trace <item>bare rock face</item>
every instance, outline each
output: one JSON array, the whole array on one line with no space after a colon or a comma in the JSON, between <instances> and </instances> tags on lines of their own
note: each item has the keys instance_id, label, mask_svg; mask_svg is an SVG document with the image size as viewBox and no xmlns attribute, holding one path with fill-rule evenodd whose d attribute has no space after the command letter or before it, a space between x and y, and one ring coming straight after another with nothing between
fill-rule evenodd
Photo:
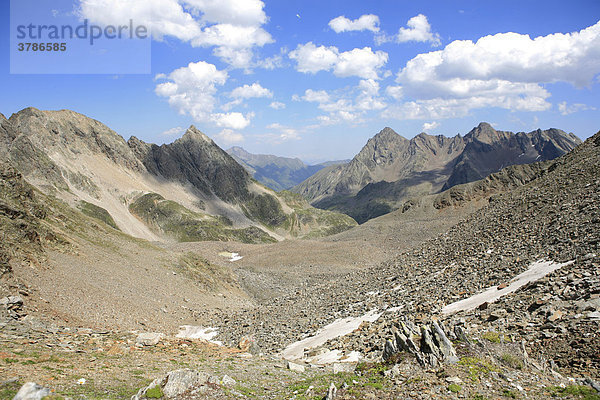
<instances>
[{"instance_id":1,"label":"bare rock face","mask_svg":"<svg viewBox=\"0 0 600 400\"><path fill-rule=\"evenodd\" d=\"M582 141L575 136L556 129L515 134L511 132L498 131L486 123L482 123L462 138L460 135L450 138L441 135L433 136L422 133L409 140L399 135L390 128L386 128L370 139L350 163L321 171L291 190L307 198L315 206L347 213L360 223L398 208L409 198L432 194L449 189L457 185L479 180L510 165L520 165L553 159L571 150Z\"/></svg>"},{"instance_id":2,"label":"bare rock face","mask_svg":"<svg viewBox=\"0 0 600 400\"><path fill-rule=\"evenodd\" d=\"M13 399L14 400L41 400L47 396L51 395L51 390L33 382L27 382L22 386Z\"/></svg>"},{"instance_id":3,"label":"bare rock face","mask_svg":"<svg viewBox=\"0 0 600 400\"><path fill-rule=\"evenodd\" d=\"M159 145L146 143L134 137L126 141L118 134L98 121L69 110L43 111L33 108L26 108L7 119L0 114L0 160L7 161L23 175L27 182L46 194L50 194L83 211L88 215L130 235L152 241L169 240L241 240L245 242L274 241L267 231L286 237L310 234L317 235L333 234L357 224L349 218L315 209L311 206L286 206L286 200L294 201L289 196L279 195L255 182L247 171L207 136L192 125L180 139L169 144ZM185 230L186 235L181 235L172 229L164 230L143 216L133 213L131 206L148 194L169 202L173 207L160 215L176 219L181 212L186 215L187 226L177 223L177 227ZM302 233L287 221L295 222L300 214L310 216L311 224L303 220ZM207 228L208 219L216 229Z\"/></svg>"},{"instance_id":4,"label":"bare rock face","mask_svg":"<svg viewBox=\"0 0 600 400\"><path fill-rule=\"evenodd\" d=\"M136 138L129 139L129 145L150 173L172 180L177 180L190 183L203 193L213 193L223 200L231 202L237 200L244 201L249 198L248 186L250 179L249 173L228 154L213 142L210 138L193 126L191 126L182 138L170 144L160 145L149 145Z\"/></svg>"}]
</instances>

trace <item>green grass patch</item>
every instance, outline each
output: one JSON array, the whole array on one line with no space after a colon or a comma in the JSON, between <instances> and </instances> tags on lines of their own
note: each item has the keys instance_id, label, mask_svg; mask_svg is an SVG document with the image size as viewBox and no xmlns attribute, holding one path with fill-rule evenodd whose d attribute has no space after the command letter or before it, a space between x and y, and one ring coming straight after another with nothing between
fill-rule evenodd
<instances>
[{"instance_id":1,"label":"green grass patch","mask_svg":"<svg viewBox=\"0 0 600 400\"><path fill-rule=\"evenodd\" d=\"M582 385L570 385L563 388L559 386L554 386L547 388L548 391L552 397L557 398L569 398L589 400L600 400L600 397L594 389L590 387Z\"/></svg>"},{"instance_id":2,"label":"green grass patch","mask_svg":"<svg viewBox=\"0 0 600 400\"><path fill-rule=\"evenodd\" d=\"M495 343L501 343L503 340L503 335L497 332L493 331L491 331L483 333L482 338L490 342Z\"/></svg>"},{"instance_id":3,"label":"green grass patch","mask_svg":"<svg viewBox=\"0 0 600 400\"><path fill-rule=\"evenodd\" d=\"M156 386L146 391L146 393L145 397L150 398L157 399L162 398L164 394L159 386Z\"/></svg>"},{"instance_id":4,"label":"green grass patch","mask_svg":"<svg viewBox=\"0 0 600 400\"><path fill-rule=\"evenodd\" d=\"M135 200L129 207L130 212L135 215L158 234L169 236L180 242L209 241L224 241L235 240L245 243L269 243L277 241L258 227L250 227L239 229L233 229L231 221L226 218L193 211L173 201L165 199L157 193L148 193Z\"/></svg>"},{"instance_id":5,"label":"green grass patch","mask_svg":"<svg viewBox=\"0 0 600 400\"><path fill-rule=\"evenodd\" d=\"M511 354L507 353L505 353L501 355L501 360L503 364L511 368L521 370L523 369L524 365L520 358Z\"/></svg>"},{"instance_id":6,"label":"green grass patch","mask_svg":"<svg viewBox=\"0 0 600 400\"><path fill-rule=\"evenodd\" d=\"M448 386L448 390L453 393L459 393L461 390L461 386L457 384L451 384Z\"/></svg>"},{"instance_id":7,"label":"green grass patch","mask_svg":"<svg viewBox=\"0 0 600 400\"><path fill-rule=\"evenodd\" d=\"M495 371L499 371L498 367L497 367L489 361L485 359L474 357L464 357L460 359L458 364L466 368L470 379L475 382L479 380L483 376L488 376L490 372Z\"/></svg>"},{"instance_id":8,"label":"green grass patch","mask_svg":"<svg viewBox=\"0 0 600 400\"><path fill-rule=\"evenodd\" d=\"M78 205L79 210L84 214L90 217L98 220L103 222L113 228L119 230L118 226L110 214L107 210L103 208L88 202L82 200Z\"/></svg>"}]
</instances>

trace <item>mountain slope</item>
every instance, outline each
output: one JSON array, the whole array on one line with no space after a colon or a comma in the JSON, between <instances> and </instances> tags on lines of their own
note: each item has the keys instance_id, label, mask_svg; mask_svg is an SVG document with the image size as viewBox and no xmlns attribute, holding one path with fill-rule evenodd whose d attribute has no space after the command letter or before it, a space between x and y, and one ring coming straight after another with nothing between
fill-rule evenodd
<instances>
[{"instance_id":1,"label":"mountain slope","mask_svg":"<svg viewBox=\"0 0 600 400\"><path fill-rule=\"evenodd\" d=\"M390 128L386 128L370 139L350 163L317 173L291 190L307 198L314 206L346 213L361 223L367 220L398 208L408 198L436 193L456 185L480 179L509 165L524 164L552 159L569 151L581 142L576 136L554 129L517 134L496 130L486 123L482 123L462 138L460 135L450 138L441 135L433 136L422 133L409 140L399 135Z\"/></svg>"},{"instance_id":2,"label":"mountain slope","mask_svg":"<svg viewBox=\"0 0 600 400\"><path fill-rule=\"evenodd\" d=\"M326 167L328 163L313 165L308 165L299 159L260 154L252 154L240 147L234 146L226 151L253 176L257 180L274 190L279 191L288 189L300 183L322 169Z\"/></svg>"},{"instance_id":3,"label":"mountain slope","mask_svg":"<svg viewBox=\"0 0 600 400\"><path fill-rule=\"evenodd\" d=\"M192 126L183 137L172 143L159 146L146 143L134 137L127 142L115 132L97 121L72 111L43 111L28 107L7 119L0 117L0 140L3 144L0 156L11 161L29 182L44 192L53 194L75 207L81 208L88 204L105 209L118 228L127 234L150 240L180 240L180 235L165 232L147 218L131 213L130 206L144 194L155 194L182 207L186 211L179 215L194 216L192 226L200 227L202 220L211 216L226 218L213 220L221 231L232 235L216 235L222 239L263 240L262 235L238 235L239 230L254 227L277 239L291 237L288 227L288 218L293 218L294 210L272 191L255 182L239 164L209 138ZM203 234L198 232L185 237L202 238Z\"/></svg>"},{"instance_id":4,"label":"mountain slope","mask_svg":"<svg viewBox=\"0 0 600 400\"><path fill-rule=\"evenodd\" d=\"M600 138L600 132L569 153L542 165L516 166L500 171L504 178L496 177L509 187L511 179L528 179L526 183L502 194L493 196L487 205L470 215L443 234L411 249L378 266L332 279L270 302L268 307L235 315L233 326L238 327L257 319L269 320L265 325L250 327L238 334L253 334L257 341L278 350L295 341L286 335L286 342L272 336L272 332L285 330L299 340L309 336L336 319L362 315L375 309L390 308L377 322L363 325L349 336L323 344L324 348L345 352L360 351L370 359L380 357L386 339L392 338L401 320L422 323L438 317L448 329L458 324L471 335L480 335L487 331L501 333L516 343L526 345L528 353L554 361L569 374L600 370L597 355L600 345L597 335L598 295L600 288ZM508 282L538 260L572 263L536 282L525 286L495 304L490 304L454 317L440 315L444 306L482 291ZM302 319L307 312L306 304L310 304L310 319ZM488 186L492 181L480 182L480 187Z\"/></svg>"}]
</instances>

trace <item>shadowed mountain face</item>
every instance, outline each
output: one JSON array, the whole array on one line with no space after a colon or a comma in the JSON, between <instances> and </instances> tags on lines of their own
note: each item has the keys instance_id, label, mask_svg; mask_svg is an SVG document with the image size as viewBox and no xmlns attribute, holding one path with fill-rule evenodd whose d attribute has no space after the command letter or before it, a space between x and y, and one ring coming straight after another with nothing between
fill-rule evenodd
<instances>
[{"instance_id":1,"label":"shadowed mountain face","mask_svg":"<svg viewBox=\"0 0 600 400\"><path fill-rule=\"evenodd\" d=\"M183 137L169 144L159 145L146 143L134 137L126 141L119 135L98 121L72 111L42 111L28 107L7 119L0 114L0 160L7 160L21 172L26 180L44 192L53 194L76 208L85 210L130 235L154 241L163 240L189 241L202 240L239 240L247 242L263 242L293 236L302 236L316 232L326 233L347 229L356 224L351 218L335 214L330 218L324 218L321 210L316 210L308 204L300 208L288 205L283 197L255 182L247 171L207 136L192 126ZM299 211L309 216L304 224L294 226Z\"/></svg>"},{"instance_id":2,"label":"shadowed mountain face","mask_svg":"<svg viewBox=\"0 0 600 400\"><path fill-rule=\"evenodd\" d=\"M298 158L290 158L261 154L252 154L240 147L234 146L226 151L253 176L257 180L274 190L279 191L289 189L303 181L329 165L341 164L347 161L335 161L314 165L308 165Z\"/></svg>"},{"instance_id":3,"label":"shadowed mountain face","mask_svg":"<svg viewBox=\"0 0 600 400\"><path fill-rule=\"evenodd\" d=\"M476 181L507 166L525 164L553 159L572 149L582 141L575 136L556 129L534 131L529 133L517 133L498 131L486 123L482 123L463 137L459 135L449 138L441 135L433 136L422 133L409 140L399 135L390 128L386 128L370 139L350 163L321 171L292 189L296 193L303 194L314 206L346 213L361 223L398 208L406 199L439 192L460 184Z\"/></svg>"},{"instance_id":4,"label":"shadowed mountain face","mask_svg":"<svg viewBox=\"0 0 600 400\"><path fill-rule=\"evenodd\" d=\"M248 188L250 177L246 170L207 136L192 126L182 137L170 144L158 145L145 143L134 137L127 142L150 173L172 180L178 180L183 183L188 182L204 193L213 193L218 197L226 201L246 201L251 197Z\"/></svg>"}]
</instances>

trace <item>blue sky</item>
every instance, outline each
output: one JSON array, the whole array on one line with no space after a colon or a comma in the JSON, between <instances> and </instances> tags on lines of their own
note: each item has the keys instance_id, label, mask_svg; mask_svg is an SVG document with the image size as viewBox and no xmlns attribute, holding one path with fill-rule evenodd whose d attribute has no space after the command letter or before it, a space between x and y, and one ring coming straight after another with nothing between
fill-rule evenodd
<instances>
[{"instance_id":1,"label":"blue sky","mask_svg":"<svg viewBox=\"0 0 600 400\"><path fill-rule=\"evenodd\" d=\"M0 68L0 111L7 116L30 105L43 109L72 109L99 120L126 138L133 135L152 143L172 142L192 123L225 148L237 144L252 152L296 156L310 162L353 157L372 135L387 125L409 139L422 131L449 136L464 134L483 120L491 123L500 130L520 131L556 127L585 138L597 132L600 109L600 2L596 0L564 1L452 1L348 0L342 1L176 0L72 0L77 15L103 26L133 19L151 27L153 32L151 74L127 75L104 74L10 75L9 1L2 1L0 50L4 56ZM40 7L52 8L51 0L39 0Z\"/></svg>"}]
</instances>

